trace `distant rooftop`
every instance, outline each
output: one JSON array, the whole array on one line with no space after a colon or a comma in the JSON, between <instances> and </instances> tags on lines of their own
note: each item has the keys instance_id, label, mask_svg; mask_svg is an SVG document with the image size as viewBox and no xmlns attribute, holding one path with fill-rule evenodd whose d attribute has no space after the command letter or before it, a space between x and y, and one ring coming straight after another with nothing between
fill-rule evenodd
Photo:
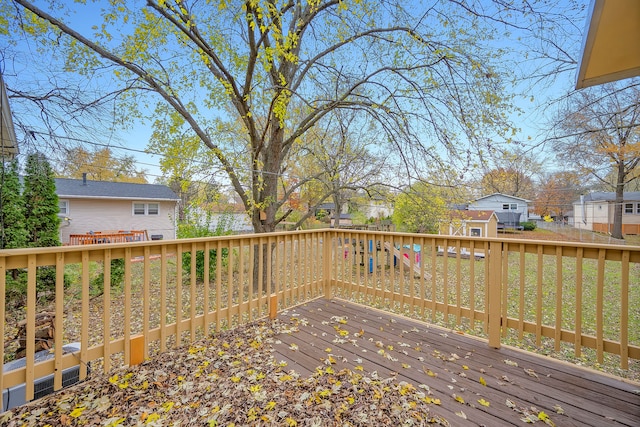
<instances>
[{"instance_id":1,"label":"distant rooftop","mask_svg":"<svg viewBox=\"0 0 640 427\"><path fill-rule=\"evenodd\" d=\"M103 198L124 199L177 201L180 199L167 185L100 181L62 178L55 178L57 197L64 198Z\"/></svg>"}]
</instances>

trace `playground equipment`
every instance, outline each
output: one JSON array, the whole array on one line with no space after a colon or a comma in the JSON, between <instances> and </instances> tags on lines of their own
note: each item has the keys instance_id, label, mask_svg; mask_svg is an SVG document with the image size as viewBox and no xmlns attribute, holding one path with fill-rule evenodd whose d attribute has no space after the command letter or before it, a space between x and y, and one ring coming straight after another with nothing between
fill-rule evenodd
<instances>
[{"instance_id":1,"label":"playground equipment","mask_svg":"<svg viewBox=\"0 0 640 427\"><path fill-rule=\"evenodd\" d=\"M380 241L375 242L371 239L367 240L366 251L365 248L365 240L350 240L352 241L345 240L344 245L344 258L347 259L351 250L353 251L353 258L354 262L360 261L361 266L367 266L368 273L373 273L373 269L378 265L378 252L384 250L388 255L387 260L387 264L394 267L398 266L400 259L408 269L412 268L415 275L421 276L421 246L416 244L412 245L405 245L401 248L393 245L389 242L384 242L382 246ZM393 253L393 264L391 264L390 257Z\"/></svg>"}]
</instances>

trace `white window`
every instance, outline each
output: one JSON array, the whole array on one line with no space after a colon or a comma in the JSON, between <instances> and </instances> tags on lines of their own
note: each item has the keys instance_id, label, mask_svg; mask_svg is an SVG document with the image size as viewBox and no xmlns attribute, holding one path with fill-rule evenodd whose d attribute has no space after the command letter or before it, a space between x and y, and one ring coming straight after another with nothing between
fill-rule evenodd
<instances>
[{"instance_id":1,"label":"white window","mask_svg":"<svg viewBox=\"0 0 640 427\"><path fill-rule=\"evenodd\" d=\"M633 214L634 210L634 204L632 203L628 203L624 204L624 213L627 214Z\"/></svg>"},{"instance_id":2,"label":"white window","mask_svg":"<svg viewBox=\"0 0 640 427\"><path fill-rule=\"evenodd\" d=\"M482 235L482 229L480 228L470 228L470 235L472 236L481 237Z\"/></svg>"},{"instance_id":3,"label":"white window","mask_svg":"<svg viewBox=\"0 0 640 427\"><path fill-rule=\"evenodd\" d=\"M66 200L59 200L59 214L61 215L68 216L69 212L69 202Z\"/></svg>"},{"instance_id":4,"label":"white window","mask_svg":"<svg viewBox=\"0 0 640 427\"><path fill-rule=\"evenodd\" d=\"M133 215L137 216L140 215L159 215L159 203L133 203Z\"/></svg>"},{"instance_id":5,"label":"white window","mask_svg":"<svg viewBox=\"0 0 640 427\"><path fill-rule=\"evenodd\" d=\"M513 203L509 204L510 203L506 203L502 205L502 209L505 210L512 210L514 211L518 209L518 207L517 203Z\"/></svg>"},{"instance_id":6,"label":"white window","mask_svg":"<svg viewBox=\"0 0 640 427\"><path fill-rule=\"evenodd\" d=\"M637 203L636 206L636 214L640 214L640 203Z\"/></svg>"}]
</instances>

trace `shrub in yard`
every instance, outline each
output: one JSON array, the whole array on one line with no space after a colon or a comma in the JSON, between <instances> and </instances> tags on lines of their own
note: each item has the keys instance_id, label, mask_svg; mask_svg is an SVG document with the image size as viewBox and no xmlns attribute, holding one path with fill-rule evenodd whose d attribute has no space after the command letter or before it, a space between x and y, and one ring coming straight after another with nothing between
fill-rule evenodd
<instances>
[{"instance_id":1,"label":"shrub in yard","mask_svg":"<svg viewBox=\"0 0 640 427\"><path fill-rule=\"evenodd\" d=\"M124 271L124 260L123 258L111 259L110 284L112 288L122 289L124 281L125 272ZM101 295L104 291L104 271L91 280L91 285L90 294L94 296Z\"/></svg>"},{"instance_id":2,"label":"shrub in yard","mask_svg":"<svg viewBox=\"0 0 640 427\"><path fill-rule=\"evenodd\" d=\"M521 225L522 225L524 230L528 231L532 231L536 229L537 226L535 222L531 221L525 221L527 222L522 222Z\"/></svg>"},{"instance_id":3,"label":"shrub in yard","mask_svg":"<svg viewBox=\"0 0 640 427\"><path fill-rule=\"evenodd\" d=\"M6 279L6 299L16 304L26 301L28 282L28 277L27 270L23 269L18 269L7 272ZM52 266L37 267L36 276L36 289L38 296L48 300L52 298L54 293L56 280L56 268ZM71 284L71 279L65 272L63 280L65 289Z\"/></svg>"},{"instance_id":4,"label":"shrub in yard","mask_svg":"<svg viewBox=\"0 0 640 427\"><path fill-rule=\"evenodd\" d=\"M222 215L214 227L212 227L212 219L210 213L197 219L188 219L180 222L178 225L177 237L180 239L202 237L219 236L231 234L230 226L231 220L230 215ZM199 280L203 280L205 271L204 255L204 251L200 250L196 252L196 276ZM215 273L217 262L216 263L217 252L216 248L209 251L209 261L210 259L209 272L211 278ZM191 269L191 263L192 253L189 251L183 253L182 260L182 268L186 273L190 273ZM223 248L221 256L223 265L226 265L226 261L228 256L228 248Z\"/></svg>"}]
</instances>

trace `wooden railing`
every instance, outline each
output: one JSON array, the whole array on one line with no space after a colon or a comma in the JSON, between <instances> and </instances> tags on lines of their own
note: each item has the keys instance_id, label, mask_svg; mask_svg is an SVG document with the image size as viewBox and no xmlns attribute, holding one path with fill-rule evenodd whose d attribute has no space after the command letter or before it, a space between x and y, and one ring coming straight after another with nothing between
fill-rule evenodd
<instances>
[{"instance_id":1,"label":"wooden railing","mask_svg":"<svg viewBox=\"0 0 640 427\"><path fill-rule=\"evenodd\" d=\"M146 230L132 230L130 231L116 231L104 232L100 231L81 234L70 234L68 245L74 245L101 244L108 243L124 243L149 240Z\"/></svg>"},{"instance_id":2,"label":"wooden railing","mask_svg":"<svg viewBox=\"0 0 640 427\"><path fill-rule=\"evenodd\" d=\"M620 366L626 370L630 359L640 359L640 333L630 320L640 305L640 247L406 234L369 231L320 230L191 239L0 251L0 315L6 319L7 272L19 270L27 271L26 322L26 367L5 372L0 367L0 390L25 382L28 400L33 396L33 379L54 373L54 388L62 387L62 370L80 363L80 377L87 376L88 366L108 372L114 367L189 343L220 330L236 327L320 296L343 298L488 337L489 345L497 348L504 342L524 342L557 350L570 346L577 355L590 350L600 362L606 353L620 358ZM80 342L80 354L63 356L60 344L55 346L52 359L36 364L34 357L35 321L38 311L55 311L54 343ZM55 268L55 282L49 291L54 300L42 302L36 290L38 268ZM8 343L4 321L0 325L0 355L3 361ZM139 355L135 349L142 343Z\"/></svg>"}]
</instances>

